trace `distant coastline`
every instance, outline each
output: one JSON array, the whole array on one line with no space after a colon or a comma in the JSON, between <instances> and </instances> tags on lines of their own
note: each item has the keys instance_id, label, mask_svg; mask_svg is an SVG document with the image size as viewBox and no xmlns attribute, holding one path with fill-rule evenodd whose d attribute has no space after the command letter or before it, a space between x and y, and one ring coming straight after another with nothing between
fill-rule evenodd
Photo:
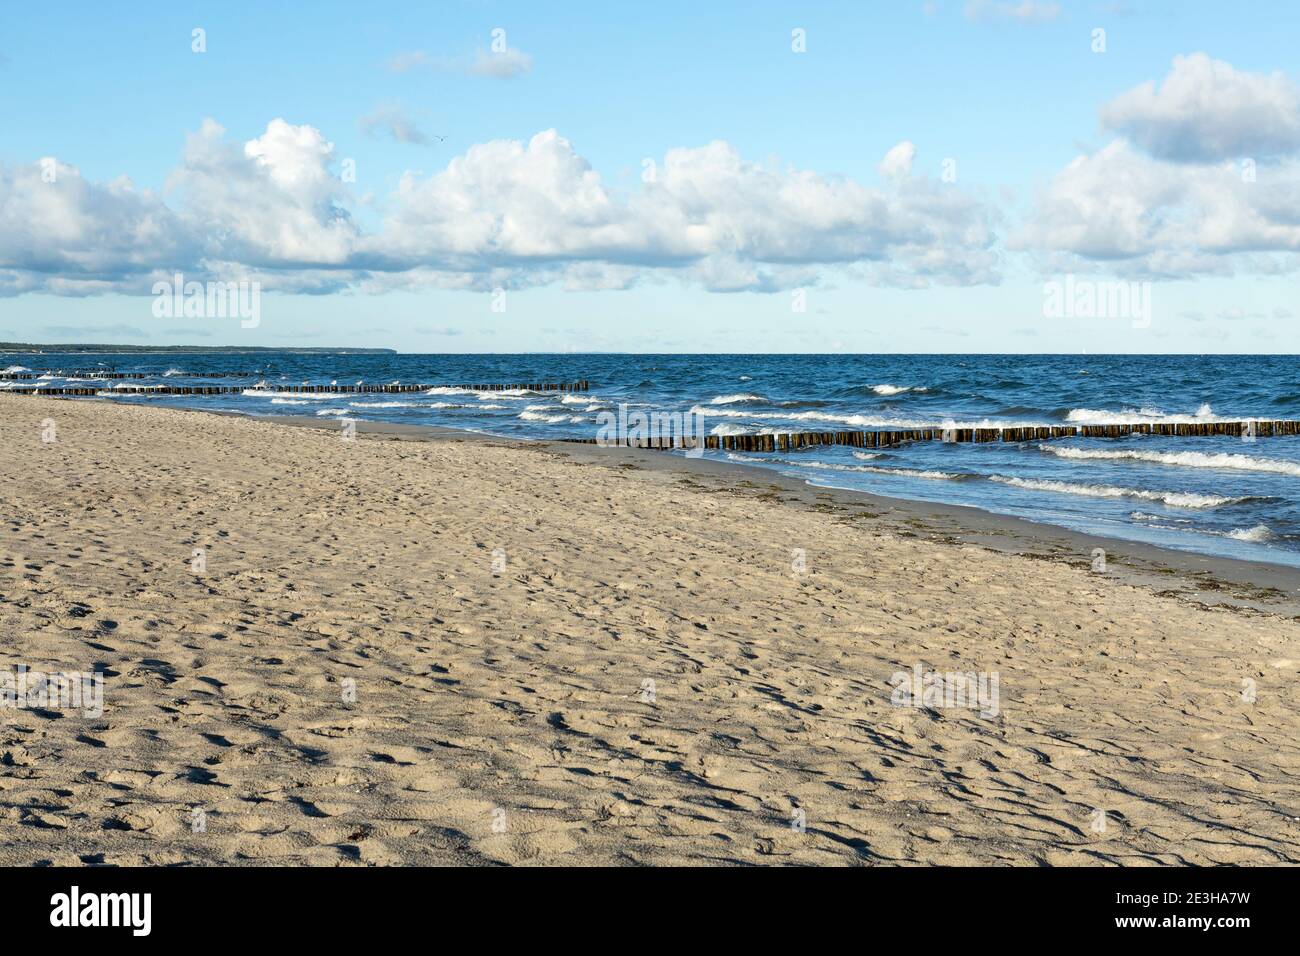
<instances>
[{"instance_id":1,"label":"distant coastline","mask_svg":"<svg viewBox=\"0 0 1300 956\"><path fill-rule=\"evenodd\" d=\"M64 354L139 354L197 353L214 354L269 353L308 354L398 354L395 349L374 348L287 347L243 346L166 346L87 344L40 344L0 342L0 353L29 353L52 352Z\"/></svg>"}]
</instances>

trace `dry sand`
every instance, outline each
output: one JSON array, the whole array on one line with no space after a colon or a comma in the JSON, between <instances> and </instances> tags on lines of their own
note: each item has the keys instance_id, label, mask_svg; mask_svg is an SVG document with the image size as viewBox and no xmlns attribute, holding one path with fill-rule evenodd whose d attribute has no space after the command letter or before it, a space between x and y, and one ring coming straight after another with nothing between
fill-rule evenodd
<instances>
[{"instance_id":1,"label":"dry sand","mask_svg":"<svg viewBox=\"0 0 1300 956\"><path fill-rule=\"evenodd\" d=\"M636 466L579 464L548 448L480 440L396 441L195 412L0 396L0 667L105 671L103 717L45 709L0 710L0 863L548 864L629 863L1255 864L1300 861L1299 624L1282 616L1203 608L1073 566L907 536L865 509L807 507L764 485ZM890 675L920 664L927 668L998 673L1001 711L892 706ZM55 420L58 442L41 442L45 418ZM792 570L792 549L806 550L806 572ZM206 572L192 570L193 549L205 550Z\"/></svg>"}]
</instances>

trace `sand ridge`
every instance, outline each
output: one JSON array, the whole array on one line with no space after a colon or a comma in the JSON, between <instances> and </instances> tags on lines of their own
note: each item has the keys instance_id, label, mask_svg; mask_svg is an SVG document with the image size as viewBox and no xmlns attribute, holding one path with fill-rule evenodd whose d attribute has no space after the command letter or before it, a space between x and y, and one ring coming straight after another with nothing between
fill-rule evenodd
<instances>
[{"instance_id":1,"label":"sand ridge","mask_svg":"<svg viewBox=\"0 0 1300 956\"><path fill-rule=\"evenodd\" d=\"M103 717L27 709L0 711L0 863L486 864L685 863L933 864L1268 863L1300 861L1297 622L1267 615L1203 610L1072 567L903 537L870 518L800 508L761 488L687 480L668 472L577 464L538 447L479 441L398 442L155 407L0 396L0 667L99 669L107 675ZM894 707L889 677L916 666L998 674L1001 700L996 718L962 708ZM56 421L58 442L40 440L45 418Z\"/></svg>"}]
</instances>

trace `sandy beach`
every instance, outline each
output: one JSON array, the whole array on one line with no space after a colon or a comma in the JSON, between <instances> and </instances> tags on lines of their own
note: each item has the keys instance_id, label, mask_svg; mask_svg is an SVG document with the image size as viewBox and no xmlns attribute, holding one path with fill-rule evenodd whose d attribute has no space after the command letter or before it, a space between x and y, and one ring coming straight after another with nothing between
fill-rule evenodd
<instances>
[{"instance_id":1,"label":"sandy beach","mask_svg":"<svg viewBox=\"0 0 1300 956\"><path fill-rule=\"evenodd\" d=\"M1290 606L1209 607L1205 592L1126 575L1123 564L1094 573L1086 551L1020 556L953 532L960 520L893 510L662 456L609 453L444 434L427 441L319 428L154 407L0 396L0 625L5 670L103 672L102 715L36 707L6 709L0 732L0 864L228 864L1264 864L1300 862L1300 627ZM899 704L896 675L936 671L996 680L994 707Z\"/></svg>"}]
</instances>

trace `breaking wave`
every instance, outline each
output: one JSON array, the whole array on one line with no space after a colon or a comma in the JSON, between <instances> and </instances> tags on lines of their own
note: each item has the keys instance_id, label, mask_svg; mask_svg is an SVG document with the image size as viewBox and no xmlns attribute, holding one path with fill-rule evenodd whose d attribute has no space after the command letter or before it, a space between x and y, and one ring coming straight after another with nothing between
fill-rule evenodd
<instances>
[{"instance_id":1,"label":"breaking wave","mask_svg":"<svg viewBox=\"0 0 1300 956\"><path fill-rule=\"evenodd\" d=\"M1251 471L1284 474L1300 477L1300 462L1255 457L1233 453L1168 452L1086 449L1064 446L1039 445L1040 450L1062 458L1078 460L1110 460L1146 462L1173 466Z\"/></svg>"}]
</instances>

